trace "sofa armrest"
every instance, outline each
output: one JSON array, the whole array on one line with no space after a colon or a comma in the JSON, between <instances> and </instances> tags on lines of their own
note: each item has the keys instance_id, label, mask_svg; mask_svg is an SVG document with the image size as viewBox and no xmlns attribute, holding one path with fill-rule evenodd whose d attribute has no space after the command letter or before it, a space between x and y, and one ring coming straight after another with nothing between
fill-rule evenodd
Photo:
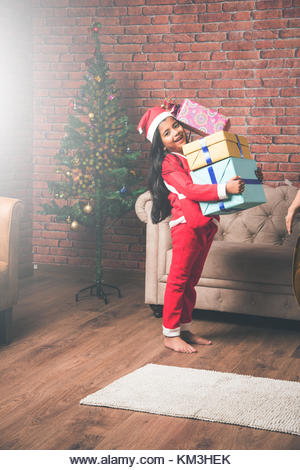
<instances>
[{"instance_id":1,"label":"sofa armrest","mask_svg":"<svg viewBox=\"0 0 300 470\"><path fill-rule=\"evenodd\" d=\"M148 221L149 209L147 212L147 205L152 204L152 197L150 191L146 191L146 192L142 194L137 198L135 206L135 211L138 217L142 222L147 223Z\"/></svg>"},{"instance_id":2,"label":"sofa armrest","mask_svg":"<svg viewBox=\"0 0 300 470\"><path fill-rule=\"evenodd\" d=\"M158 291L159 287L159 280L166 272L166 259L167 251L171 248L172 244L168 218L157 224L153 224L151 218L152 198L150 192L148 191L139 196L136 202L135 209L136 213L140 220L147 224L146 233L146 258L145 281L145 303L150 304L157 304L158 300L161 296L161 292Z\"/></svg>"}]
</instances>

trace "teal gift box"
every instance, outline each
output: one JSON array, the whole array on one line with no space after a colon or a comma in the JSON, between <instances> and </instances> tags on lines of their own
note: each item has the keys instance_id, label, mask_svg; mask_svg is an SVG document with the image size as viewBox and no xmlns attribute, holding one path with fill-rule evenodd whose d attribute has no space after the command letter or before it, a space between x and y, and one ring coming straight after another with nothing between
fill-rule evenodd
<instances>
[{"instance_id":1,"label":"teal gift box","mask_svg":"<svg viewBox=\"0 0 300 470\"><path fill-rule=\"evenodd\" d=\"M213 164L191 172L192 181L196 184L226 184L233 176L239 176L245 181L245 189L242 194L230 195L227 199L216 202L200 202L200 206L203 214L207 216L228 214L243 210L265 203L266 199L262 183L258 179L255 173L257 166L255 160L235 158L229 158L218 161Z\"/></svg>"}]
</instances>

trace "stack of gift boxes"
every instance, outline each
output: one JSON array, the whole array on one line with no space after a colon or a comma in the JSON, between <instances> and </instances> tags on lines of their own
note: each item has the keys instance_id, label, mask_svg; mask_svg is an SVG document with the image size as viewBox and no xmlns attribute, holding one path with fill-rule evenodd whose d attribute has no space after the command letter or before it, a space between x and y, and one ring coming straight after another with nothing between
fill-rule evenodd
<instances>
[{"instance_id":1,"label":"stack of gift boxes","mask_svg":"<svg viewBox=\"0 0 300 470\"><path fill-rule=\"evenodd\" d=\"M192 101L185 99L180 107L176 107L174 112L176 118L186 128L194 132L206 136L183 146L183 153L187 158L193 182L197 184L226 184L233 176L239 176L245 181L245 189L242 194L230 195L227 199L220 202L201 202L200 206L204 215L227 214L249 208L266 202L263 186L256 176L257 164L250 154L249 145L246 138L226 131L229 123L229 119L217 112Z\"/></svg>"}]
</instances>

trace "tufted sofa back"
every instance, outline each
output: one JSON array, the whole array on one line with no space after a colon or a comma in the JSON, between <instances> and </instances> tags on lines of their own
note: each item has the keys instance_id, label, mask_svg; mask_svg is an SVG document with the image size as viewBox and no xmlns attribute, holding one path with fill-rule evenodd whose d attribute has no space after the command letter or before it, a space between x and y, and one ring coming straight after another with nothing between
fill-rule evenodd
<instances>
[{"instance_id":1,"label":"tufted sofa back","mask_svg":"<svg viewBox=\"0 0 300 470\"><path fill-rule=\"evenodd\" d=\"M267 201L265 204L243 211L232 214L224 215L220 217L220 227L215 239L241 243L250 243L269 244L283 246L294 246L298 235L300 234L300 217L296 216L293 225L293 232L290 237L287 233L285 223L285 217L289 206L296 195L297 189L292 186L280 186L275 188L265 185L264 186Z\"/></svg>"}]
</instances>

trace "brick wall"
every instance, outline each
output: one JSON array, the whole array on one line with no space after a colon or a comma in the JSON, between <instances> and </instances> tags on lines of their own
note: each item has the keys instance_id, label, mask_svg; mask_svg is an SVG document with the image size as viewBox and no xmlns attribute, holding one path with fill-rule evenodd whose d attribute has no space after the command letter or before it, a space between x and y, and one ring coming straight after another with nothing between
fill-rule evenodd
<instances>
[{"instance_id":1,"label":"brick wall","mask_svg":"<svg viewBox=\"0 0 300 470\"><path fill-rule=\"evenodd\" d=\"M1 24L0 33L1 55L0 98L0 139L1 143L0 150L0 196L23 199L24 204L24 215L21 222L20 272L21 276L32 272L32 30L30 4L25 0L10 0L9 2L3 1L0 5L0 20Z\"/></svg>"},{"instance_id":2,"label":"brick wall","mask_svg":"<svg viewBox=\"0 0 300 470\"><path fill-rule=\"evenodd\" d=\"M136 124L146 107L160 104L163 97L191 98L220 111L231 118L231 131L248 136L252 152L262 165L266 182L273 184L283 184L286 178L299 187L300 158L298 153L300 116L299 77L300 62L299 51L299 26L300 0L218 1L214 0L33 0L35 103L34 166L34 197L36 209L41 200L47 198L46 179L55 178L53 157L57 151L67 120L69 102L75 95L84 74L83 64L95 47L87 31L92 21L100 21L103 26L101 32L102 49L112 74L116 80L132 123ZM93 264L94 250L93 236L85 230L76 233L70 232L65 224L54 224L47 217L36 214L34 221L34 260L41 263ZM144 226L131 214L116 224L106 236L104 266L136 269L144 269ZM141 147L140 169L146 175L148 146L142 137L135 136L131 145Z\"/></svg>"}]
</instances>

